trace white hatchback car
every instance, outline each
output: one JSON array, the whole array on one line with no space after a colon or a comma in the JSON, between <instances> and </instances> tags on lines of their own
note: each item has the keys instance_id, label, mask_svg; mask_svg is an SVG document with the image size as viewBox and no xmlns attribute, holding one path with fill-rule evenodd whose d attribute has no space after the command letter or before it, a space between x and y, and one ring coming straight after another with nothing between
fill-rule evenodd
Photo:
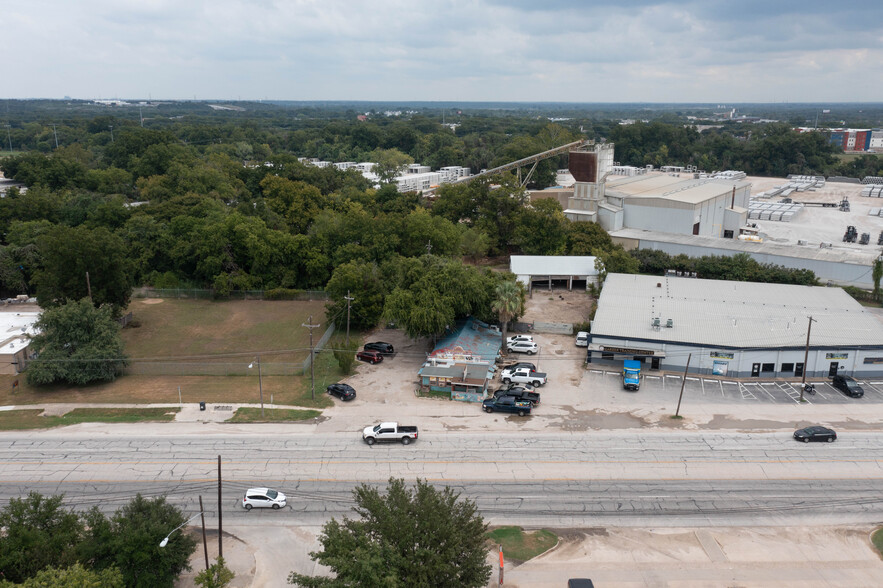
<instances>
[{"instance_id":1,"label":"white hatchback car","mask_svg":"<svg viewBox=\"0 0 883 588\"><path fill-rule=\"evenodd\" d=\"M512 352L525 353L532 355L538 353L538 348L537 344L531 341L519 341L517 342L508 343L507 346L508 351Z\"/></svg>"},{"instance_id":2,"label":"white hatchback car","mask_svg":"<svg viewBox=\"0 0 883 588\"><path fill-rule=\"evenodd\" d=\"M266 488L253 488L247 490L242 500L243 507L247 510L254 508L269 508L278 509L286 506L286 496L282 493L272 489Z\"/></svg>"}]
</instances>

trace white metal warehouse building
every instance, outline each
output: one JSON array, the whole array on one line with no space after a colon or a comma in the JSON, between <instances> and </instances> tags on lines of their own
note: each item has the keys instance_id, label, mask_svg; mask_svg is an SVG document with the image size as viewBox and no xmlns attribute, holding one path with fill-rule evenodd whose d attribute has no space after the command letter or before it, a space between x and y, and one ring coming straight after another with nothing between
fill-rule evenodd
<instances>
[{"instance_id":1,"label":"white metal warehouse building","mask_svg":"<svg viewBox=\"0 0 883 588\"><path fill-rule=\"evenodd\" d=\"M805 368L807 377L824 377L840 373L862 378L883 376L883 323L839 287L823 287L619 274L609 274L605 280L592 326L587 362L620 365L624 359L641 360L646 369L684 370L690 354L689 372L704 374L727 375L734 377L802 377ZM804 364L809 316L813 319L810 335L808 360Z\"/></svg>"},{"instance_id":2,"label":"white metal warehouse building","mask_svg":"<svg viewBox=\"0 0 883 588\"><path fill-rule=\"evenodd\" d=\"M517 276L517 280L522 283L530 293L535 285L551 289L554 283L561 286L566 286L568 290L572 290L574 286L584 289L588 289L590 284L597 283L599 271L595 267L596 256L522 256L512 255L510 259L510 271Z\"/></svg>"}]
</instances>

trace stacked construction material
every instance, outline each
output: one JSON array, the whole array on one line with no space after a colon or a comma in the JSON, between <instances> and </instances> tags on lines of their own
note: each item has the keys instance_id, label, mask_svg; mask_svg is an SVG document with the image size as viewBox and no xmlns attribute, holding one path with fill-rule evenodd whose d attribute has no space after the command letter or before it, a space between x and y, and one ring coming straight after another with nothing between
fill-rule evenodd
<instances>
[{"instance_id":1,"label":"stacked construction material","mask_svg":"<svg viewBox=\"0 0 883 588\"><path fill-rule=\"evenodd\" d=\"M789 222L793 220L799 212L803 209L803 205L798 203L774 202L764 202L753 199L749 201L749 210L748 219L767 220Z\"/></svg>"}]
</instances>

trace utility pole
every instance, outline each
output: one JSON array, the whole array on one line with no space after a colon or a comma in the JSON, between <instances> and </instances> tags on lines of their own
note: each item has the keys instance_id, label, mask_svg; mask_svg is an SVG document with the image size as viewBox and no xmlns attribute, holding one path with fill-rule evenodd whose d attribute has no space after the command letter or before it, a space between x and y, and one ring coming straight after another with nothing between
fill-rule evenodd
<instances>
[{"instance_id":1,"label":"utility pole","mask_svg":"<svg viewBox=\"0 0 883 588\"><path fill-rule=\"evenodd\" d=\"M112 143L114 143L113 126L114 125L109 125L109 127L111 135Z\"/></svg>"},{"instance_id":2,"label":"utility pole","mask_svg":"<svg viewBox=\"0 0 883 588\"><path fill-rule=\"evenodd\" d=\"M11 125L9 124L4 125L7 129L8 142L10 154L12 152L11 133Z\"/></svg>"},{"instance_id":3,"label":"utility pole","mask_svg":"<svg viewBox=\"0 0 883 588\"><path fill-rule=\"evenodd\" d=\"M301 324L309 329L310 337L310 355L311 389L311 399L315 400L314 374L314 359L313 336L313 329L322 325L318 324L312 324L312 315L310 315L308 324Z\"/></svg>"},{"instance_id":4,"label":"utility pole","mask_svg":"<svg viewBox=\"0 0 883 588\"><path fill-rule=\"evenodd\" d=\"M57 134L56 124L52 124L54 135L56 147L57 150L59 147L58 141Z\"/></svg>"},{"instance_id":5,"label":"utility pole","mask_svg":"<svg viewBox=\"0 0 883 588\"><path fill-rule=\"evenodd\" d=\"M431 242L431 238L428 242L426 247L428 256L430 254L431 254L432 245Z\"/></svg>"},{"instance_id":6,"label":"utility pole","mask_svg":"<svg viewBox=\"0 0 883 588\"><path fill-rule=\"evenodd\" d=\"M811 326L814 321L811 315L807 318L809 319L805 351L804 363L802 375L801 390L799 401L804 403L804 394L806 386L806 374L808 367L807 360L808 362L808 355L810 339Z\"/></svg>"},{"instance_id":7,"label":"utility pole","mask_svg":"<svg viewBox=\"0 0 883 588\"><path fill-rule=\"evenodd\" d=\"M347 302L347 323L346 340L346 344L347 348L349 344L350 320L350 314L351 302L355 299L350 296L350 292L348 289L347 296L344 298Z\"/></svg>"},{"instance_id":8,"label":"utility pole","mask_svg":"<svg viewBox=\"0 0 883 588\"><path fill-rule=\"evenodd\" d=\"M200 494L199 496L200 512L201 516L202 526L202 533L204 548L204 552L206 568L207 570L209 567L209 560L207 552L207 542L205 528L204 510L202 498Z\"/></svg>"},{"instance_id":9,"label":"utility pole","mask_svg":"<svg viewBox=\"0 0 883 588\"><path fill-rule=\"evenodd\" d=\"M142 107L139 107L139 111L140 125L143 129L144 123L143 112Z\"/></svg>"},{"instance_id":10,"label":"utility pole","mask_svg":"<svg viewBox=\"0 0 883 588\"><path fill-rule=\"evenodd\" d=\"M683 394L684 389L687 375L692 353L688 354L688 358L683 378L677 407L675 417L679 417L679 411Z\"/></svg>"},{"instance_id":11,"label":"utility pole","mask_svg":"<svg viewBox=\"0 0 883 588\"><path fill-rule=\"evenodd\" d=\"M221 471L221 456L218 454L218 506L219 528L219 558L223 557L222 544L222 494Z\"/></svg>"},{"instance_id":12,"label":"utility pole","mask_svg":"<svg viewBox=\"0 0 883 588\"><path fill-rule=\"evenodd\" d=\"M91 287L90 282L89 271L85 272L85 273L87 285L87 291L90 301L92 300Z\"/></svg>"}]
</instances>

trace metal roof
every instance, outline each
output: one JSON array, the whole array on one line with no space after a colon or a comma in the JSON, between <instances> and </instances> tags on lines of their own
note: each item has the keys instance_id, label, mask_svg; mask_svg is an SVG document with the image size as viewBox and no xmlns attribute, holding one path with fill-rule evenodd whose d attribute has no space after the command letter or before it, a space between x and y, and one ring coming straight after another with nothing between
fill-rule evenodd
<instances>
[{"instance_id":1,"label":"metal roof","mask_svg":"<svg viewBox=\"0 0 883 588\"><path fill-rule=\"evenodd\" d=\"M844 247L838 243L836 247L822 248L816 244L804 246L765 241L761 243L699 235L690 235L626 228L609 232L610 236L633 239L732 251L774 255L795 258L854 264L870 266L879 254L879 247ZM720 255L720 252L708 251L707 255Z\"/></svg>"},{"instance_id":2,"label":"metal roof","mask_svg":"<svg viewBox=\"0 0 883 588\"><path fill-rule=\"evenodd\" d=\"M512 255L510 259L510 271L517 275L537 275L541 276L554 275L593 276L599 274L595 267L595 256L524 256Z\"/></svg>"},{"instance_id":3,"label":"metal roof","mask_svg":"<svg viewBox=\"0 0 883 588\"><path fill-rule=\"evenodd\" d=\"M809 315L813 317L810 345L815 348L822 346L842 347L883 346L883 325L840 287L822 287L621 274L610 274L604 283L592 327L593 336L744 348L805 347ZM653 327L653 318L660 318L660 327ZM672 328L665 327L668 319L672 319Z\"/></svg>"},{"instance_id":4,"label":"metal roof","mask_svg":"<svg viewBox=\"0 0 883 588\"><path fill-rule=\"evenodd\" d=\"M464 321L459 321L451 331L437 343L436 348L428 355L431 357L456 359L461 358L467 361L480 360L493 364L502 346L502 337L500 331L471 317Z\"/></svg>"},{"instance_id":5,"label":"metal roof","mask_svg":"<svg viewBox=\"0 0 883 588\"><path fill-rule=\"evenodd\" d=\"M656 174L630 177L612 181L606 184L605 195L633 199L661 199L692 204L696 204L731 193L734 187L738 190L748 187L752 184L746 181L705 178L698 179Z\"/></svg>"}]
</instances>

